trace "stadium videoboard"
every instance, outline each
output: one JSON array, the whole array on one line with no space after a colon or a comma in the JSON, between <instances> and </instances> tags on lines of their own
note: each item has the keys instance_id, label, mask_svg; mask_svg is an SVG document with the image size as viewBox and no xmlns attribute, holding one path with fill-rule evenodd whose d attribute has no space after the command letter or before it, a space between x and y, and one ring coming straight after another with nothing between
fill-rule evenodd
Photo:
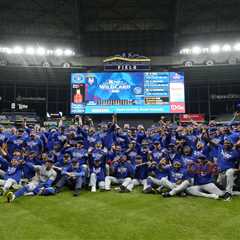
<instances>
[{"instance_id":1,"label":"stadium videoboard","mask_svg":"<svg viewBox=\"0 0 240 240\"><path fill-rule=\"evenodd\" d=\"M179 72L99 72L94 73L71 73L71 114L110 114L115 113L119 114L130 113L152 113L185 113L185 107L184 80L184 74Z\"/></svg>"}]
</instances>

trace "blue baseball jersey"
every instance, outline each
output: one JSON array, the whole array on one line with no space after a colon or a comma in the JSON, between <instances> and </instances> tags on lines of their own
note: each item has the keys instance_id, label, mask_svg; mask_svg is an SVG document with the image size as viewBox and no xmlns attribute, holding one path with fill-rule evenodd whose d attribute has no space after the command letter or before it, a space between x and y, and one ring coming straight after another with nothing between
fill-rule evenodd
<instances>
[{"instance_id":1,"label":"blue baseball jersey","mask_svg":"<svg viewBox=\"0 0 240 240\"><path fill-rule=\"evenodd\" d=\"M134 169L132 165L130 163L126 162L121 163L117 162L115 162L112 167L113 167L114 176L119 179L127 178L128 177L132 177L134 174Z\"/></svg>"},{"instance_id":2,"label":"blue baseball jersey","mask_svg":"<svg viewBox=\"0 0 240 240\"><path fill-rule=\"evenodd\" d=\"M194 184L197 185L202 185L214 182L213 174L212 173L209 165L207 164L203 165L197 164L195 164L192 168L194 172L193 176L194 180Z\"/></svg>"},{"instance_id":3,"label":"blue baseball jersey","mask_svg":"<svg viewBox=\"0 0 240 240\"><path fill-rule=\"evenodd\" d=\"M6 159L1 156L0 157L0 169L4 171L7 171L9 164L9 163Z\"/></svg>"},{"instance_id":4,"label":"blue baseball jersey","mask_svg":"<svg viewBox=\"0 0 240 240\"><path fill-rule=\"evenodd\" d=\"M225 150L221 147L220 146L217 158L217 163L219 167L220 171L225 171L231 168L236 168L239 161L239 155L237 151L232 149L227 151L228 150Z\"/></svg>"},{"instance_id":5,"label":"blue baseball jersey","mask_svg":"<svg viewBox=\"0 0 240 240\"><path fill-rule=\"evenodd\" d=\"M105 172L105 168L100 166L98 167L93 166L90 170L90 174L93 173L95 173L97 178L98 183L100 181L105 181L105 176L106 176Z\"/></svg>"},{"instance_id":6,"label":"blue baseball jersey","mask_svg":"<svg viewBox=\"0 0 240 240\"><path fill-rule=\"evenodd\" d=\"M67 166L68 167L63 168L62 173L63 175L67 173L75 173L73 174L77 177L83 177L85 174L84 167L83 169L82 165L78 164L75 165L71 164Z\"/></svg>"},{"instance_id":7,"label":"blue baseball jersey","mask_svg":"<svg viewBox=\"0 0 240 240\"><path fill-rule=\"evenodd\" d=\"M148 169L147 165L139 165L141 166L137 166L135 167L135 171L134 178L139 180L143 180L147 178Z\"/></svg>"},{"instance_id":8,"label":"blue baseball jersey","mask_svg":"<svg viewBox=\"0 0 240 240\"><path fill-rule=\"evenodd\" d=\"M28 138L30 139L26 139L26 148L28 151L32 151L38 154L42 152L43 146L43 145L40 139L34 139Z\"/></svg>"},{"instance_id":9,"label":"blue baseball jersey","mask_svg":"<svg viewBox=\"0 0 240 240\"><path fill-rule=\"evenodd\" d=\"M148 176L152 176L160 180L161 178L165 177L169 177L170 171L170 167L168 166L163 167L159 168L155 167L149 167L148 169L148 173L147 171Z\"/></svg>"},{"instance_id":10,"label":"blue baseball jersey","mask_svg":"<svg viewBox=\"0 0 240 240\"><path fill-rule=\"evenodd\" d=\"M22 175L22 167L20 166L15 166L9 165L8 169L7 170L5 175L4 176L4 180L13 179L18 183L19 183L20 179L21 181Z\"/></svg>"},{"instance_id":11,"label":"blue baseball jersey","mask_svg":"<svg viewBox=\"0 0 240 240\"><path fill-rule=\"evenodd\" d=\"M170 173L169 180L173 183L177 183L177 182L186 180L191 178L188 172L187 173L187 169L183 167L177 170L176 169L172 167L170 171Z\"/></svg>"},{"instance_id":12,"label":"blue baseball jersey","mask_svg":"<svg viewBox=\"0 0 240 240\"><path fill-rule=\"evenodd\" d=\"M73 156L71 157L78 159L79 163L82 164L86 164L87 162L88 155L88 151L84 148L72 148L71 151L68 152Z\"/></svg>"}]
</instances>

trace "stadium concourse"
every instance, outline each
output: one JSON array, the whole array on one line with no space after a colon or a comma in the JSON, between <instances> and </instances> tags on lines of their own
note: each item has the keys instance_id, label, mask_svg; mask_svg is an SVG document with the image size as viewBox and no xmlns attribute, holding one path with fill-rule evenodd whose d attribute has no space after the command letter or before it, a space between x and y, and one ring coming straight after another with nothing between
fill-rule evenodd
<instances>
[{"instance_id":1,"label":"stadium concourse","mask_svg":"<svg viewBox=\"0 0 240 240\"><path fill-rule=\"evenodd\" d=\"M113 188L120 193L131 193L136 186L141 186L142 194L159 194L164 198L181 197L188 195L213 199L222 199L229 202L234 195L240 195L238 182L240 145L240 125L234 124L218 127L213 121L206 125L194 122L190 124L181 126L171 122L163 117L158 123L149 128L145 129L143 125L131 126L127 123L121 128L117 123L117 117L113 114L111 122L95 125L89 117L84 123L81 116L77 116L75 124L68 127L64 126L62 120L59 127L51 127L47 129L36 125L31 128L24 123L24 127L17 129L13 127L9 129L0 128L1 144L1 152L0 165L1 175L0 186L1 194L10 203L18 200L21 196L52 195L58 195L65 187L69 187L73 192L74 197L80 196L82 191L90 191L94 194L97 190L102 191L109 191Z\"/></svg>"}]
</instances>

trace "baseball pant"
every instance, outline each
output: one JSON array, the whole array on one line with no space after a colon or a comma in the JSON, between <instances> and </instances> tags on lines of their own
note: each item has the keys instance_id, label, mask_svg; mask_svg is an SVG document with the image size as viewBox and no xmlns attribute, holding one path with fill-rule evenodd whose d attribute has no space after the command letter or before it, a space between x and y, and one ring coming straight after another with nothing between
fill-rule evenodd
<instances>
[{"instance_id":1,"label":"baseball pant","mask_svg":"<svg viewBox=\"0 0 240 240\"><path fill-rule=\"evenodd\" d=\"M104 189L105 187L105 182L103 181L97 181L97 177L95 173L91 173L90 178L90 184L88 184L92 187L95 187L95 189L98 183L99 190L100 189Z\"/></svg>"},{"instance_id":2,"label":"baseball pant","mask_svg":"<svg viewBox=\"0 0 240 240\"><path fill-rule=\"evenodd\" d=\"M229 169L225 171L227 172L225 172L219 173L219 175L217 181L219 184L224 186L226 183L226 192L229 192L231 195L233 192L233 190L234 182L236 178L236 176L234 176L236 170L232 168Z\"/></svg>"},{"instance_id":3,"label":"baseball pant","mask_svg":"<svg viewBox=\"0 0 240 240\"><path fill-rule=\"evenodd\" d=\"M0 169L0 177L5 177L3 176L7 173L6 172Z\"/></svg>"},{"instance_id":4,"label":"baseball pant","mask_svg":"<svg viewBox=\"0 0 240 240\"><path fill-rule=\"evenodd\" d=\"M121 184L125 187L127 188L127 187L131 181L131 178L129 177L122 179L117 179L116 177L110 176L106 176L105 179L105 188L106 190L110 190L111 186L112 183L117 184Z\"/></svg>"},{"instance_id":5,"label":"baseball pant","mask_svg":"<svg viewBox=\"0 0 240 240\"><path fill-rule=\"evenodd\" d=\"M146 182L143 188L143 191L147 189L147 188L151 188L152 186L152 184L159 186L161 186L161 179L159 179L149 176L146 180Z\"/></svg>"},{"instance_id":6,"label":"baseball pant","mask_svg":"<svg viewBox=\"0 0 240 240\"><path fill-rule=\"evenodd\" d=\"M38 190L39 192L39 187L41 186L40 182L36 181L33 181L29 183L28 184L21 188L17 191L15 192L15 196L18 197L19 197L27 193L32 192L35 194L37 194Z\"/></svg>"},{"instance_id":7,"label":"baseball pant","mask_svg":"<svg viewBox=\"0 0 240 240\"><path fill-rule=\"evenodd\" d=\"M67 177L69 176L63 175L56 185L57 188L62 189L65 185L69 185L73 187L75 189L73 190L77 190L81 189L84 181L82 177L72 178Z\"/></svg>"},{"instance_id":8,"label":"baseball pant","mask_svg":"<svg viewBox=\"0 0 240 240\"><path fill-rule=\"evenodd\" d=\"M12 186L17 184L16 180L15 180L11 178L10 178L6 180L0 180L0 186L3 186L3 191L5 192L11 188Z\"/></svg>"},{"instance_id":9,"label":"baseball pant","mask_svg":"<svg viewBox=\"0 0 240 240\"><path fill-rule=\"evenodd\" d=\"M212 198L216 199L216 195L219 196L223 196L224 194L224 192L219 189L214 183L208 183L208 184L192 186L187 188L187 193L191 195L196 196L203 197Z\"/></svg>"},{"instance_id":10,"label":"baseball pant","mask_svg":"<svg viewBox=\"0 0 240 240\"><path fill-rule=\"evenodd\" d=\"M147 188L147 179L140 180L138 179L133 179L126 188L130 191L132 191L135 186L143 185L143 189Z\"/></svg>"},{"instance_id":11,"label":"baseball pant","mask_svg":"<svg viewBox=\"0 0 240 240\"><path fill-rule=\"evenodd\" d=\"M185 180L179 184L173 183L168 180L167 177L165 177L160 180L160 185L169 189L170 189L169 195L170 194L172 196L182 192L186 190L190 185L190 182L187 180Z\"/></svg>"}]
</instances>

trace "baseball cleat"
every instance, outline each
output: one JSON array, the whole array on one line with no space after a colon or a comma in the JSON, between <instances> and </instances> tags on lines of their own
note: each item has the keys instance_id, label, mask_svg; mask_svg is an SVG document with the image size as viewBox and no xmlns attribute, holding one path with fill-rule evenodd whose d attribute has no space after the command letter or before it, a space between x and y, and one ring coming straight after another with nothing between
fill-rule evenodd
<instances>
[{"instance_id":1,"label":"baseball cleat","mask_svg":"<svg viewBox=\"0 0 240 240\"><path fill-rule=\"evenodd\" d=\"M14 201L16 197L13 192L8 192L6 196L7 198L7 202L9 203Z\"/></svg>"},{"instance_id":2,"label":"baseball cleat","mask_svg":"<svg viewBox=\"0 0 240 240\"><path fill-rule=\"evenodd\" d=\"M74 197L75 195L75 197L80 195L80 190L75 190L73 194Z\"/></svg>"},{"instance_id":3,"label":"baseball cleat","mask_svg":"<svg viewBox=\"0 0 240 240\"><path fill-rule=\"evenodd\" d=\"M228 192L226 192L223 197L224 199L224 201L231 201L232 197L232 195Z\"/></svg>"},{"instance_id":4,"label":"baseball cleat","mask_svg":"<svg viewBox=\"0 0 240 240\"><path fill-rule=\"evenodd\" d=\"M125 192L126 188L125 186L121 185L119 187L121 192Z\"/></svg>"}]
</instances>

